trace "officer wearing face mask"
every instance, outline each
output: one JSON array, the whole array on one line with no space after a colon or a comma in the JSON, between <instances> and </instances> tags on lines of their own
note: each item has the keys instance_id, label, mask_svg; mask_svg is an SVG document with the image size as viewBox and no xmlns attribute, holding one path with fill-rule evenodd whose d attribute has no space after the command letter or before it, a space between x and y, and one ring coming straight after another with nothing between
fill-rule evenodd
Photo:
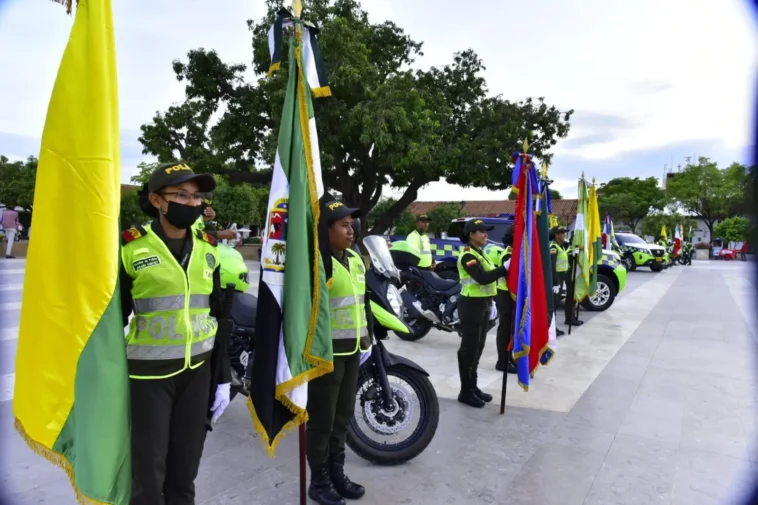
<instances>
[{"instance_id":1,"label":"officer wearing face mask","mask_svg":"<svg viewBox=\"0 0 758 505\"><path fill-rule=\"evenodd\" d=\"M201 230L192 230L193 225L202 214L202 198L216 186L213 177L206 174L195 174L187 164L175 163L159 166L149 179L146 196L156 219L147 225L129 229L122 233L120 288L124 325L130 324L126 342L131 394L133 483L131 505L189 505L195 503L194 481L197 475L206 434L209 403L214 422L229 404L231 378L227 354L225 332L218 332L217 318L222 312L219 260L215 239ZM211 383L218 383L212 392Z\"/></svg>"}]
</instances>

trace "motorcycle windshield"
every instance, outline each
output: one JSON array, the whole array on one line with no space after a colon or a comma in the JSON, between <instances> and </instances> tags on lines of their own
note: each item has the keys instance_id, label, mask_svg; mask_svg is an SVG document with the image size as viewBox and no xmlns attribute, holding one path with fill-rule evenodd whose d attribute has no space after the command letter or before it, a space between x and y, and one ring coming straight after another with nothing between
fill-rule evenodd
<instances>
[{"instance_id":1,"label":"motorcycle windshield","mask_svg":"<svg viewBox=\"0 0 758 505\"><path fill-rule=\"evenodd\" d=\"M373 236L368 236L363 239L363 243L368 252L375 271L383 275L391 278L393 277L400 281L400 273L395 265L390 253L389 247L385 238L375 235Z\"/></svg>"}]
</instances>

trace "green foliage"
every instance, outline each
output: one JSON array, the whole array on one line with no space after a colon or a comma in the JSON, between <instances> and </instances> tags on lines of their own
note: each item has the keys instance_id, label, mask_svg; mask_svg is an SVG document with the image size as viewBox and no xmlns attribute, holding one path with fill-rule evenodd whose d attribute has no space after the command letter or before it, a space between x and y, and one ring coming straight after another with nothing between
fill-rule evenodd
<instances>
[{"instance_id":1,"label":"green foliage","mask_svg":"<svg viewBox=\"0 0 758 505\"><path fill-rule=\"evenodd\" d=\"M213 208L216 213L216 220L226 226L236 223L240 226L250 224L259 224L254 222L260 217L258 196L253 188L247 185L230 185L223 183L217 186L213 196Z\"/></svg>"},{"instance_id":2,"label":"green foliage","mask_svg":"<svg viewBox=\"0 0 758 505\"><path fill-rule=\"evenodd\" d=\"M488 96L482 62L471 49L457 53L449 64L424 70L410 70L415 58L421 54L421 45L391 21L374 24L356 0L308 0L302 17L322 27L319 38L333 97L314 101L324 181L327 189L341 192L346 205L360 208L365 216L377 205L388 187L403 188L403 195L373 219L372 233L380 233L391 227L416 198L419 188L444 178L451 184L499 189L508 188L512 167L511 154L528 135L532 154L549 162L551 148L568 133L571 114L548 105L542 98L511 102L499 96ZM184 61L174 61L173 68L178 80L185 83L185 101L166 110L141 127L144 153L156 156L160 161L185 159L197 170L228 174L231 182L266 183L270 178L287 78L287 39L280 69L271 79L264 77L270 65L268 30L282 1L267 0L268 14L262 19L247 22L252 35L254 82L244 82L245 65L224 63L214 51L191 50Z\"/></svg>"},{"instance_id":3,"label":"green foliage","mask_svg":"<svg viewBox=\"0 0 758 505\"><path fill-rule=\"evenodd\" d=\"M713 232L714 234L714 238L720 238L728 242L740 242L748 240L752 233L752 226L750 220L744 217L736 216L724 220L715 225Z\"/></svg>"},{"instance_id":4,"label":"green foliage","mask_svg":"<svg viewBox=\"0 0 758 505\"><path fill-rule=\"evenodd\" d=\"M32 209L33 205L35 184L36 180L36 173L38 162L37 158L29 156L26 161L19 161L11 162L7 157L0 155L0 202L10 208L21 207L25 209Z\"/></svg>"},{"instance_id":5,"label":"green foliage","mask_svg":"<svg viewBox=\"0 0 758 505\"><path fill-rule=\"evenodd\" d=\"M626 225L633 231L637 229L638 223L651 212L663 210L666 204L666 196L662 189L658 187L658 180L654 177L643 179L637 178L622 177L613 179L600 185L598 189L598 202L601 216L610 215L614 222Z\"/></svg>"},{"instance_id":6,"label":"green foliage","mask_svg":"<svg viewBox=\"0 0 758 505\"><path fill-rule=\"evenodd\" d=\"M736 214L746 213L748 198L749 172L746 166L735 163L725 169L719 169L716 163L705 157L700 157L697 164L687 165L683 171L668 179L666 191L674 201L676 205L688 213L703 220L713 236L715 222Z\"/></svg>"},{"instance_id":7,"label":"green foliage","mask_svg":"<svg viewBox=\"0 0 758 505\"><path fill-rule=\"evenodd\" d=\"M408 209L404 209L398 218L394 227L393 235L407 235L416 229L416 217Z\"/></svg>"},{"instance_id":8,"label":"green foliage","mask_svg":"<svg viewBox=\"0 0 758 505\"><path fill-rule=\"evenodd\" d=\"M160 164L159 162L150 163L142 162L137 165L138 173L130 178L130 182L136 185L142 185L148 182L151 175Z\"/></svg>"},{"instance_id":9,"label":"green foliage","mask_svg":"<svg viewBox=\"0 0 758 505\"><path fill-rule=\"evenodd\" d=\"M667 235L669 239L673 240L675 232L675 228L678 224L682 226L685 240L691 239L685 234L691 227L696 228L698 223L694 220L678 213L674 213L670 214L661 212L656 212L645 217L642 221L641 229L642 235L651 236L657 238L660 234L663 225L665 225L667 230Z\"/></svg>"},{"instance_id":10,"label":"green foliage","mask_svg":"<svg viewBox=\"0 0 758 505\"><path fill-rule=\"evenodd\" d=\"M462 204L450 202L436 207L427 214L432 219L428 231L438 238L442 237L442 232L446 232L452 220L461 216L462 208Z\"/></svg>"},{"instance_id":11,"label":"green foliage","mask_svg":"<svg viewBox=\"0 0 758 505\"><path fill-rule=\"evenodd\" d=\"M550 193L552 201L553 200L559 200L563 199L563 198L559 191L554 189L550 189ZM515 192L511 191L508 195L508 200L510 200L514 201L517 199L517 195Z\"/></svg>"},{"instance_id":12,"label":"green foliage","mask_svg":"<svg viewBox=\"0 0 758 505\"><path fill-rule=\"evenodd\" d=\"M138 189L132 189L127 191L122 192L120 207L120 220L121 228L124 229L137 225L143 224L150 220L150 219L141 209L139 205Z\"/></svg>"},{"instance_id":13,"label":"green foliage","mask_svg":"<svg viewBox=\"0 0 758 505\"><path fill-rule=\"evenodd\" d=\"M263 228L266 221L268 209L268 204L270 192L268 187L252 187L253 194L254 194L257 201L253 219L250 223Z\"/></svg>"}]
</instances>

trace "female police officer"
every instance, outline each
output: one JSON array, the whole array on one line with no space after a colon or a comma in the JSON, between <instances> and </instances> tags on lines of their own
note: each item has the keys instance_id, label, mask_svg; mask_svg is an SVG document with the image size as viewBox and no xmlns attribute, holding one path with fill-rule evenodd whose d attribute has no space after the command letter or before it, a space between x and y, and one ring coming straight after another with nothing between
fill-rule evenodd
<instances>
[{"instance_id":1,"label":"female police officer","mask_svg":"<svg viewBox=\"0 0 758 505\"><path fill-rule=\"evenodd\" d=\"M334 359L334 371L310 381L308 389L307 457L311 472L311 481L308 492L309 496L321 505L345 505L344 498L357 499L365 494L364 487L350 481L344 472L346 435L349 422L354 413L356 391L360 362L360 351L369 349L370 343L369 331L371 319L365 281L365 268L361 256L350 248L354 240L353 219L359 217L361 211L346 207L339 201L329 201L322 205L321 226L328 228L328 242L330 247L332 276L329 282L329 292Z\"/></svg>"},{"instance_id":2,"label":"female police officer","mask_svg":"<svg viewBox=\"0 0 758 505\"><path fill-rule=\"evenodd\" d=\"M485 403L492 401L492 396L480 390L477 383L477 368L485 345L492 302L496 294L496 280L506 275L506 266L495 267L491 260L482 252L482 248L487 242L487 232L494 229L479 219L470 219L464 226L461 240L465 243L458 260L458 269L462 290L458 302L458 310L462 335L458 356L461 391L458 397L459 402L478 408L484 407Z\"/></svg>"},{"instance_id":3,"label":"female police officer","mask_svg":"<svg viewBox=\"0 0 758 505\"><path fill-rule=\"evenodd\" d=\"M195 174L188 165L175 163L159 166L148 181L149 200L158 218L144 227L131 228L122 233L120 287L124 325L134 310L126 342L131 391L133 482L131 505L194 505L194 480L197 475L205 439L211 380L211 359L219 377L213 408L215 421L229 403L230 381L226 342L221 334L217 339L217 321L221 308L219 261L215 240L203 231L190 232L191 228L201 214L203 194L214 189L215 181L210 175Z\"/></svg>"}]
</instances>

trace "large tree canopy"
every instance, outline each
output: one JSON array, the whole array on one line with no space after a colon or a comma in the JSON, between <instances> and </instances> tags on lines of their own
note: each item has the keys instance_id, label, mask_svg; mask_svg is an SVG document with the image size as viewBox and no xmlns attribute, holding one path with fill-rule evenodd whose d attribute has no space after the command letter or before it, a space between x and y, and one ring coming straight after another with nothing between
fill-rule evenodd
<instances>
[{"instance_id":1,"label":"large tree canopy","mask_svg":"<svg viewBox=\"0 0 758 505\"><path fill-rule=\"evenodd\" d=\"M374 220L372 233L384 232L416 198L421 187L444 178L451 184L502 189L508 188L512 169L511 154L529 137L531 154L549 162L551 148L569 132L569 120L573 111L562 112L539 98L514 102L489 94L483 76L484 64L471 49L456 53L449 65L422 70L411 68L422 47L393 22L373 23L356 0L312 0L307 3L302 17L322 27L319 38L333 97L314 100L324 181L328 189L341 192L347 204L361 208L365 216L378 203L388 186L405 191ZM143 153L155 155L160 161L187 160L195 169L229 174L231 182L266 182L270 177L287 76L286 47L281 68L272 78L265 77L270 64L267 32L282 1L267 0L268 15L259 21L247 21L252 34L254 83L244 82L245 65L224 63L215 52L202 49L189 51L186 61L174 61L173 68L178 80L186 83L186 101L156 114L151 123L142 126Z\"/></svg>"},{"instance_id":2,"label":"large tree canopy","mask_svg":"<svg viewBox=\"0 0 758 505\"><path fill-rule=\"evenodd\" d=\"M729 217L735 214L742 214L746 212L746 194L749 178L749 171L745 166L735 163L723 170L718 168L717 164L704 157L700 157L697 164L687 165L683 171L668 179L666 191L669 195L682 210L704 221L710 232L713 236L715 222Z\"/></svg>"},{"instance_id":3,"label":"large tree canopy","mask_svg":"<svg viewBox=\"0 0 758 505\"><path fill-rule=\"evenodd\" d=\"M598 189L598 201L601 214L609 214L614 222L626 224L634 233L641 220L647 216L650 212L663 210L666 204L666 195L658 185L658 180L654 177L643 179L637 178L622 177L613 179L600 185Z\"/></svg>"},{"instance_id":4,"label":"large tree canopy","mask_svg":"<svg viewBox=\"0 0 758 505\"><path fill-rule=\"evenodd\" d=\"M7 157L0 155L0 202L11 208L17 207L21 207L25 209L32 209L33 203L38 161L34 156L29 156L26 161L19 161L11 162Z\"/></svg>"}]
</instances>

